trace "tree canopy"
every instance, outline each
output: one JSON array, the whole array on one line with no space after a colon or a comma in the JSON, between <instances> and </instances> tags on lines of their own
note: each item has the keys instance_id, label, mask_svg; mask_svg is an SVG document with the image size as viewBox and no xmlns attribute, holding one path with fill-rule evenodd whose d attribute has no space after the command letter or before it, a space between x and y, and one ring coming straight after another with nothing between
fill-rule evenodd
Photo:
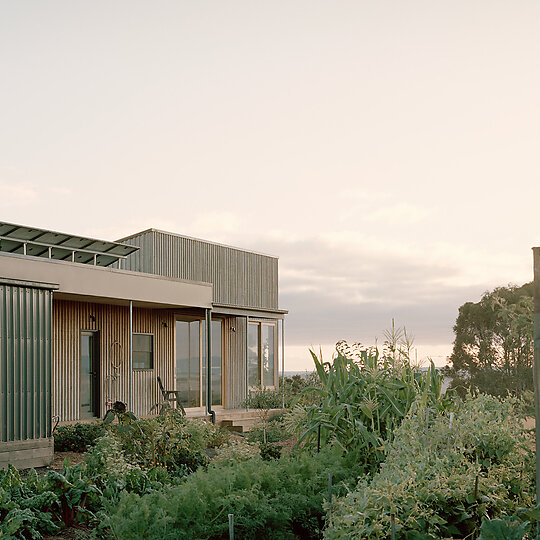
<instances>
[{"instance_id":1,"label":"tree canopy","mask_svg":"<svg viewBox=\"0 0 540 540\"><path fill-rule=\"evenodd\" d=\"M495 395L502 395L509 393L520 395L524 390L532 390L533 386L532 372L533 360L533 284L529 283L520 287L516 286L499 287L485 293L479 302L467 302L461 306L454 327L455 339L449 366L446 371L453 379L451 386L459 390L474 389Z\"/></svg>"}]
</instances>

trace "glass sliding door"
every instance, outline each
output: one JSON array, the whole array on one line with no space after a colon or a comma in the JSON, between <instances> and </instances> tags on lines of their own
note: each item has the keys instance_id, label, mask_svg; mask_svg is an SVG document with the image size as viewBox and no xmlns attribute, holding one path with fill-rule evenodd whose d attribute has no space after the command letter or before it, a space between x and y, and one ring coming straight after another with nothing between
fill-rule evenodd
<instances>
[{"instance_id":1,"label":"glass sliding door","mask_svg":"<svg viewBox=\"0 0 540 540\"><path fill-rule=\"evenodd\" d=\"M180 393L181 400L184 407L200 407L206 405L206 387L207 383L206 374L206 333L205 322L201 320L194 320L190 321L176 320L176 388ZM213 320L211 327L212 337L211 373L212 383L212 405L222 405L222 363L223 359L222 320Z\"/></svg>"}]
</instances>

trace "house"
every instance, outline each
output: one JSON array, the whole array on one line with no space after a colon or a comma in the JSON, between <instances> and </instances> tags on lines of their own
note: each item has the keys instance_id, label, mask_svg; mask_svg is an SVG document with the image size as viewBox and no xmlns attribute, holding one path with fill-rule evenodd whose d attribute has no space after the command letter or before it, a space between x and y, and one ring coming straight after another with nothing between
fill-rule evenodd
<instances>
[{"instance_id":1,"label":"house","mask_svg":"<svg viewBox=\"0 0 540 540\"><path fill-rule=\"evenodd\" d=\"M110 242L0 222L0 467L10 462L20 467L44 465L52 460L52 421L68 422L103 417L110 402L122 401L138 416L151 415L161 400L158 376L166 389L176 389L188 414L211 415L240 406L252 386L278 387L279 368L283 366L284 311L278 308L278 258L151 229L115 242Z\"/></svg>"}]
</instances>

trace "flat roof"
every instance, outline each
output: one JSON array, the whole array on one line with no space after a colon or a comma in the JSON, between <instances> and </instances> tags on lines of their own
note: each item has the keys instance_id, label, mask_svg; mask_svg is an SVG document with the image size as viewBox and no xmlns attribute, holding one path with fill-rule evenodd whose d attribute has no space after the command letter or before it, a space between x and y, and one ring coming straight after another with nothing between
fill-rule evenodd
<instances>
[{"instance_id":1,"label":"flat roof","mask_svg":"<svg viewBox=\"0 0 540 540\"><path fill-rule=\"evenodd\" d=\"M212 285L208 283L183 280L138 272L71 263L37 257L5 253L0 253L0 281L10 281L54 284L55 296L60 299L68 299L95 302L105 302L127 305L131 300L136 307L142 306L160 308L194 307L203 308L212 308Z\"/></svg>"},{"instance_id":2,"label":"flat roof","mask_svg":"<svg viewBox=\"0 0 540 540\"><path fill-rule=\"evenodd\" d=\"M123 242L150 232L155 232L172 236L200 242L207 244L214 245L247 253L250 253L263 256L268 257L275 259L279 259L278 256L256 251L229 245L221 243L198 238L162 230L154 228L149 228L144 230L122 238L117 240L117 242Z\"/></svg>"},{"instance_id":3,"label":"flat roof","mask_svg":"<svg viewBox=\"0 0 540 540\"><path fill-rule=\"evenodd\" d=\"M49 259L87 264L106 267L131 254L138 250L138 247L117 242L106 241L43 229L19 225L0 221L0 252L35 256Z\"/></svg>"}]
</instances>

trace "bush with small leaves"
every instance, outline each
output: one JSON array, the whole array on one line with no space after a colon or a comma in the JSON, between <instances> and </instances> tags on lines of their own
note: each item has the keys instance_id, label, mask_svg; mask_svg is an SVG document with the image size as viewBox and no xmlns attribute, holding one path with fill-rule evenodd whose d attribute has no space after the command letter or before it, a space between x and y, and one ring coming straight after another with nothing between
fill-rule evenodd
<instances>
[{"instance_id":1,"label":"bush with small leaves","mask_svg":"<svg viewBox=\"0 0 540 540\"><path fill-rule=\"evenodd\" d=\"M54 433L54 447L55 451L61 451L84 452L96 443L94 442L105 433L105 428L101 423L93 422L91 423L78 423L70 425L61 426L56 429Z\"/></svg>"}]
</instances>

